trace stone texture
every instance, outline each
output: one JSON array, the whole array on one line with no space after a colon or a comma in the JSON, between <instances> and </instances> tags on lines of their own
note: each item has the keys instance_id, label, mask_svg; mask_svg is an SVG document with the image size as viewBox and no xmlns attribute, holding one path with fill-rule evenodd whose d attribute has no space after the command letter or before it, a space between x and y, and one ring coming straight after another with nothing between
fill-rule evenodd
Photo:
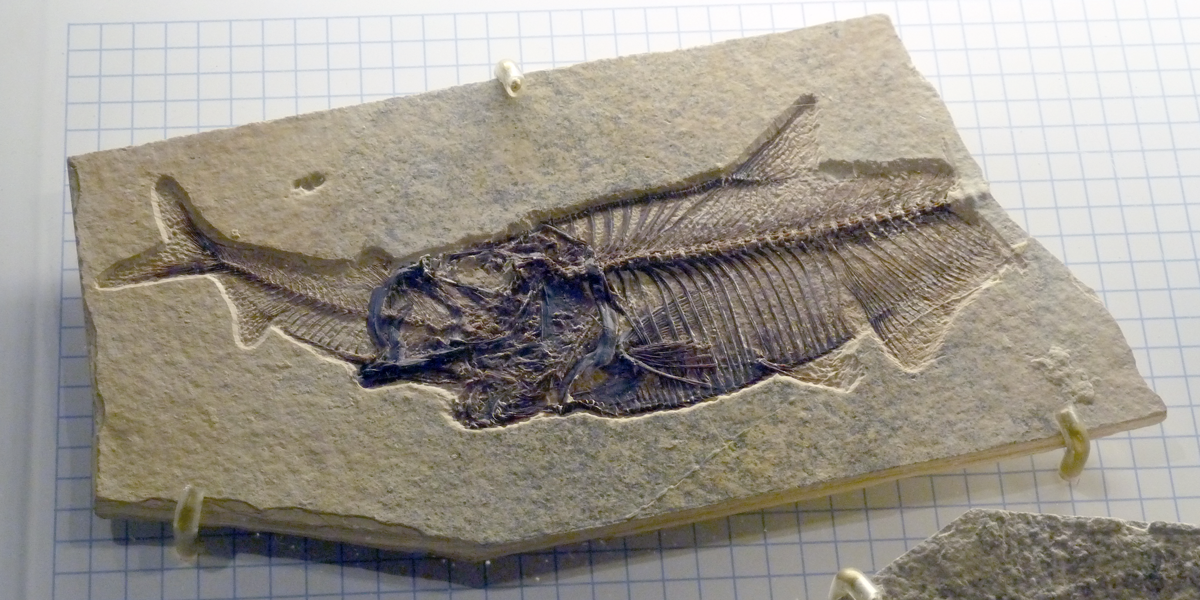
<instances>
[{"instance_id":1,"label":"stone texture","mask_svg":"<svg viewBox=\"0 0 1200 600\"><path fill-rule=\"evenodd\" d=\"M1138 599L1192 599L1200 597L1200 528L1191 525L1156 522L1150 524L1106 518L1041 515L988 510L972 510L880 571L873 580L882 593L881 600L925 599L929 598L1043 600L1087 598L1099 600Z\"/></svg>"},{"instance_id":2,"label":"stone texture","mask_svg":"<svg viewBox=\"0 0 1200 600\"><path fill-rule=\"evenodd\" d=\"M645 530L1061 446L1052 413L1071 401L1094 436L1162 421L1166 409L1141 379L1119 329L1094 295L987 198L979 210L1024 259L1006 270L954 319L940 358L917 374L899 369L869 334L855 343L865 376L850 394L780 378L686 409L618 420L578 414L480 431L463 430L447 413L447 392L411 383L372 391L360 388L346 368L272 332L252 350L236 346L229 307L211 280L197 277L113 290L94 286L99 272L160 240L149 194L163 173L176 177L214 227L243 241L326 258L351 258L372 245L404 258L485 238L618 191L655 188L712 172L734 161L783 109L804 93L815 93L821 106L819 137L826 159L848 161L938 156L953 165L966 186L985 186L932 87L917 74L886 18L872 17L674 53L651 54L526 75L526 94L513 102L492 82L76 157L70 163L79 255L96 394L96 509L100 515L169 519L178 493L188 483L205 488L204 522L478 558L592 537ZM311 192L294 183L315 173L326 181Z\"/></svg>"}]
</instances>

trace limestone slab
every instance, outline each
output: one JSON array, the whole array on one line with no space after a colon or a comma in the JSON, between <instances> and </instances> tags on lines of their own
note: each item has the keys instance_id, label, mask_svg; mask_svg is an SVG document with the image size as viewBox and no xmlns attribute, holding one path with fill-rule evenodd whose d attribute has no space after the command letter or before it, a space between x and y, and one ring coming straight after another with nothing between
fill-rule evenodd
<instances>
[{"instance_id":1,"label":"limestone slab","mask_svg":"<svg viewBox=\"0 0 1200 600\"><path fill-rule=\"evenodd\" d=\"M1200 597L1200 527L1179 523L1142 523L1109 518L1042 515L992 510L972 510L880 571L874 579L883 600L942 598L1002 598L1038 600L1081 598L1108 599L1183 599Z\"/></svg>"},{"instance_id":2,"label":"limestone slab","mask_svg":"<svg viewBox=\"0 0 1200 600\"><path fill-rule=\"evenodd\" d=\"M169 519L184 485L204 488L203 523L285 532L389 548L426 550L457 557L482 558L598 536L631 533L1062 446L1053 414L1071 404L1094 437L1162 421L1166 408L1141 379L1123 335L1094 294L1006 216L993 198L932 87L917 73L886 18L870 17L683 51L622 58L525 75L525 94L514 99L490 82L74 157L70 174L96 404L95 508L100 516ZM1004 263L955 304L930 359L904 365L863 319L838 356L856 365L855 377L837 384L783 374L687 407L616 418L583 410L472 430L454 416L459 393L435 383L398 383L366 390L346 362L315 351L274 320L263 336L242 339L251 323L238 321L239 292L199 262L150 282L103 286L124 263L166 243L173 217L163 198L182 193L204 229L222 237L223 251L269 249L283 267L368 275L378 257L388 266L529 231L540 222L635 192L670 189L730 172L805 97L816 103L811 134L817 172L841 181L879 164L951 174L962 219L988 229L1004 248Z\"/></svg>"}]
</instances>

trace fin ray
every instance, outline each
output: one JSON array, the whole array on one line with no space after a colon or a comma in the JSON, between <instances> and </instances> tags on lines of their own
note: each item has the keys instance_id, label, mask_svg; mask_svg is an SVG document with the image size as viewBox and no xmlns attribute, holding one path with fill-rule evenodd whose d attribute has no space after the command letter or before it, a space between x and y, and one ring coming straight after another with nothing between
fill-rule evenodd
<instances>
[{"instance_id":1,"label":"fin ray","mask_svg":"<svg viewBox=\"0 0 1200 600\"><path fill-rule=\"evenodd\" d=\"M102 288L117 287L153 281L164 278L177 276L203 274L217 266L219 262L211 253L211 243L197 227L188 209L190 201L186 191L171 176L161 176L152 191L153 206L162 238L160 242L138 254L115 263L101 274L97 283Z\"/></svg>"}]
</instances>

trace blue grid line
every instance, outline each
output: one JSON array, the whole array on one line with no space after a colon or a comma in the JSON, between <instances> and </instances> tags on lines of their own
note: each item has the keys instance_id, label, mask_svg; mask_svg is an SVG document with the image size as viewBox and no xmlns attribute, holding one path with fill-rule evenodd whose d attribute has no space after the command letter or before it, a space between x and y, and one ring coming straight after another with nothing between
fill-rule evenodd
<instances>
[{"instance_id":1,"label":"blue grid line","mask_svg":"<svg viewBox=\"0 0 1200 600\"><path fill-rule=\"evenodd\" d=\"M220 75L262 73L270 74L335 72L344 71L349 72L395 70L406 70L417 71L423 68L416 66L392 66L367 68L349 67L308 68L286 69L207 70L196 75ZM1189 97L1185 94L1158 94L1151 96L1114 94L1101 96L1071 95L1070 100L1106 101L1125 100L1143 100L1148 98L1177 99L1185 99ZM135 72L107 75L111 77L133 77L180 76L190 73L164 72ZM946 100L947 103L994 104L1006 104L1012 100L979 99L967 102L959 100ZM66 76L67 81L101 79L101 74L74 74ZM971 79L972 75L947 73L936 75L937 80ZM1192 73L1191 69L1183 68L1165 68L1154 72L1181 74ZM466 67L490 67L495 66L484 62L465 62L457 66ZM1096 70L1095 74L1127 74L1127 69ZM529 62L534 65L565 66L565 64L547 60ZM1041 75L1040 71L1016 71L1005 74L1012 75ZM69 105L91 105L95 102L83 101L69 101ZM995 126L994 129L1007 129L1009 126ZM1171 121L1159 124L1175 124L1181 121ZM610 37L606 35L594 35L593 37ZM1182 49L1191 45L1179 44ZM1057 101L1069 98L1052 98Z\"/></svg>"},{"instance_id":2,"label":"blue grid line","mask_svg":"<svg viewBox=\"0 0 1200 600\"><path fill-rule=\"evenodd\" d=\"M1194 409L1191 413L1192 430L1198 432L1195 441L1198 455L1200 455L1200 417ZM1178 152L1179 148L1174 132L1169 129L1168 133L1174 154L1177 168L1184 164ZM1195 79L1193 77L1188 79L1192 93L1191 98L1197 109L1197 113L1200 114L1200 101L1198 97ZM1195 400L1196 396L1191 385L1191 378L1183 377L1184 387L1188 398ZM1192 224L1190 214L1185 210L1184 215L1186 230L1195 232L1199 229ZM1191 236L1191 248L1193 256L1200 257L1195 236ZM1190 55L1186 51L1183 55L1188 70L1194 69ZM1175 334L1180 341L1186 339L1180 330L1178 321L1175 321ZM1180 352L1180 363L1186 365L1186 358L1183 354L1181 343ZM1195 261L1197 277L1200 280L1200 260ZM1165 255L1165 249L1160 237L1159 244L1159 252ZM1160 72L1160 85L1165 87L1165 80ZM1180 22L1180 36L1184 36L1183 26ZM1176 500L1177 511L1179 509L1178 500ZM1158 56L1156 47L1156 61Z\"/></svg>"},{"instance_id":3,"label":"blue grid line","mask_svg":"<svg viewBox=\"0 0 1200 600\"><path fill-rule=\"evenodd\" d=\"M1166 471L1171 492L1170 496L1175 505L1175 511L1179 513L1179 501L1173 469L1167 469ZM1175 307L1174 294L1167 294L1167 300L1171 315L1178 314ZM1154 380L1155 372L1153 361L1148 361L1146 368L1150 380ZM1141 126L1137 128L1138 145L1144 147L1146 146ZM1142 125L1138 112L1138 108L1136 104L1132 107L1135 124ZM1156 231L1162 231L1156 211L1151 212ZM1146 326L1146 321L1142 320L1142 333L1147 339L1151 338ZM1162 443L1164 454L1168 451L1166 434L1163 434ZM1123 46L1124 42L1124 34L1118 26L1118 40ZM1134 84L1132 77L1127 70L1126 78L1132 90ZM1145 154L1143 154L1143 167L1149 168ZM1162 242L1159 237L1160 253L1163 253ZM1127 239L1127 247L1132 255L1132 248ZM1135 270L1133 275L1136 284L1138 274ZM1128 57L1127 48L1122 48L1122 52ZM1163 425L1155 426L1163 433ZM1113 0L1113 9L1117 10L1116 1ZM1136 468L1136 453L1133 454ZM1132 452L1132 436L1130 442ZM1117 192L1121 194L1119 186Z\"/></svg>"},{"instance_id":4,"label":"blue grid line","mask_svg":"<svg viewBox=\"0 0 1200 600\"><path fill-rule=\"evenodd\" d=\"M198 25L209 24L305 21L325 21L333 19L364 19L387 18L392 19L479 16L519 15L606 10L611 9L555 9L530 11L502 10L482 12L402 14L376 14L353 17L325 17L214 19L187 21ZM1025 25L1060 25L1083 24L1088 25L1108 23L1121 24L1126 18L1087 18L1083 19L1039 20L1021 21ZM174 25L181 21L159 21L149 20L127 23L98 21L72 23L72 27L96 27L120 25ZM1148 22L1175 23L1200 22L1199 17L1177 15L1166 17L1148 17L1141 19ZM685 30L697 33L731 31L772 31L772 28L742 28L727 30L714 27L707 30ZM711 9L716 5L696 4L663 7L667 9ZM774 8L781 3L746 3L726 6ZM792 4L805 5L819 4L832 5L828 0L803 0ZM924 0L908 0L893 3L897 5L928 5ZM916 24L938 27L955 27L956 23L936 23L929 21ZM646 8L618 8L613 11L640 11ZM128 50L140 49L136 47L117 46L113 49ZM1102 44L1094 47L1120 47L1120 44ZM1073 46L1063 46L1090 48L1086 43ZM195 47L227 47L214 45L199 45ZM551 37L531 34L524 37ZM194 46L184 45L168 46L187 48ZM93 48L82 48L75 51L96 50ZM455 38L430 38L449 41ZM1154 45L1150 42L1130 45ZM863 2L863 4L881 4L878 2ZM818 24L825 21L816 20L810 24ZM328 42L333 44L351 42ZM852 18L851 15L837 18ZM968 23L972 25L979 25L982 23ZM151 50L157 46L150 45Z\"/></svg>"},{"instance_id":5,"label":"blue grid line","mask_svg":"<svg viewBox=\"0 0 1200 600\"><path fill-rule=\"evenodd\" d=\"M1090 198L1085 196L1084 200L1086 206L1090 208L1088 215L1089 229L1094 232L1096 229L1093 213L1095 209ZM1111 504L1108 500L1109 495L1107 494L1108 488L1107 477L1105 477L1103 484L1105 492L1104 496L1106 513L1112 515L1112 508ZM1074 103L1068 103L1068 114L1072 123L1077 121ZM1103 470L1104 466L1104 453L1098 450L1094 455L1098 464ZM1096 256L1100 256L1100 250L1098 244L1099 238L1093 236L1093 250ZM1099 288L1107 290L1104 281L1104 275L1102 269L1098 275ZM1077 148L1084 147L1076 130L1074 133L1074 142ZM1059 50L1059 54L1065 65L1067 60L1064 52L1064 48L1060 45ZM1078 158L1078 167L1082 173L1085 166L1082 157ZM1059 200L1057 196L1057 190L1052 191L1055 205L1059 205ZM1048 147L1049 141L1043 129L1043 145ZM1062 211L1056 210L1056 217L1061 224L1062 221ZM1035 98L1037 98L1037 84L1035 80L1034 86L1035 92ZM1032 51L1030 51L1030 60L1033 61ZM1056 8L1051 6L1052 15ZM1071 494L1074 499L1074 490L1071 490ZM1039 103L1039 117L1041 116L1040 105ZM1092 41L1089 34L1088 43ZM1144 508L1141 515L1145 516Z\"/></svg>"},{"instance_id":6,"label":"blue grid line","mask_svg":"<svg viewBox=\"0 0 1200 600\"><path fill-rule=\"evenodd\" d=\"M361 46L361 41L333 42L255 43L233 44L219 46L197 45L146 46L108 47L104 51L119 51L132 52L158 50L199 50L219 48L237 49L242 48L309 46L315 47L326 46ZM1187 46L1188 42L1160 42L1064 45L1063 48L1157 48L1165 46ZM487 35L480 37L470 36L454 37L452 41L527 40L556 40L556 35L532 35L492 36ZM742 27L725 29L717 28L701 31L689 31L680 29L675 33L735 33L741 36L754 35L775 32L777 28L773 26L765 28L748 28ZM615 34L582 32L571 36L582 37L608 37ZM99 53L101 49L77 49L73 51L82 54L94 52ZM656 32L648 31L617 33L618 35L644 33L648 34ZM152 25L161 23L140 22L136 25ZM503 13L477 13L493 16ZM1171 18L1162 21L1181 22ZM1200 19L1193 19L1196 24L1200 25ZM1176 68L1170 70L1181 71L1186 68ZM231 24L237 21L218 21ZM913 51L929 51L929 49L917 49ZM360 21L368 17L355 17ZM395 41L420 41L418 40L391 40ZM938 26L951 27L955 26L948 24ZM306 20L322 20L316 17ZM1065 22L1054 23L1058 25L1069 23ZM112 23L104 23L98 25L112 25ZM677 10L684 7L671 7ZM971 48L978 49L978 45Z\"/></svg>"}]
</instances>

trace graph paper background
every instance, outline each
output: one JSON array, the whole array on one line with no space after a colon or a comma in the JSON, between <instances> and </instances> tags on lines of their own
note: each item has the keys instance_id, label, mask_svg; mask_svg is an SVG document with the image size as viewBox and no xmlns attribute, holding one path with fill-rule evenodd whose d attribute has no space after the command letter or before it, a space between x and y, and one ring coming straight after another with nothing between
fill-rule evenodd
<instances>
[{"instance_id":1,"label":"graph paper background","mask_svg":"<svg viewBox=\"0 0 1200 600\"><path fill-rule=\"evenodd\" d=\"M890 14L918 69L941 91L963 136L1009 214L1094 289L1117 318L1145 376L1170 408L1165 424L1098 441L1083 479L1071 488L1058 479L1056 453L872 487L863 491L621 539L602 540L475 564L292 537L230 530L205 530L208 554L190 565L173 559L169 526L98 519L92 514L90 472L93 419L70 205L63 183L61 313L52 596L65 599L303 598L307 597L540 599L545 598L744 599L824 598L833 572L847 565L874 572L973 506L1200 523L1200 108L1200 3L1101 1L962 2L900 0L885 2L819 2L689 7L186 22L71 24L67 33L64 155L78 154L488 79L497 59L513 58L529 71L638 52L669 50L875 13Z\"/></svg>"}]
</instances>

